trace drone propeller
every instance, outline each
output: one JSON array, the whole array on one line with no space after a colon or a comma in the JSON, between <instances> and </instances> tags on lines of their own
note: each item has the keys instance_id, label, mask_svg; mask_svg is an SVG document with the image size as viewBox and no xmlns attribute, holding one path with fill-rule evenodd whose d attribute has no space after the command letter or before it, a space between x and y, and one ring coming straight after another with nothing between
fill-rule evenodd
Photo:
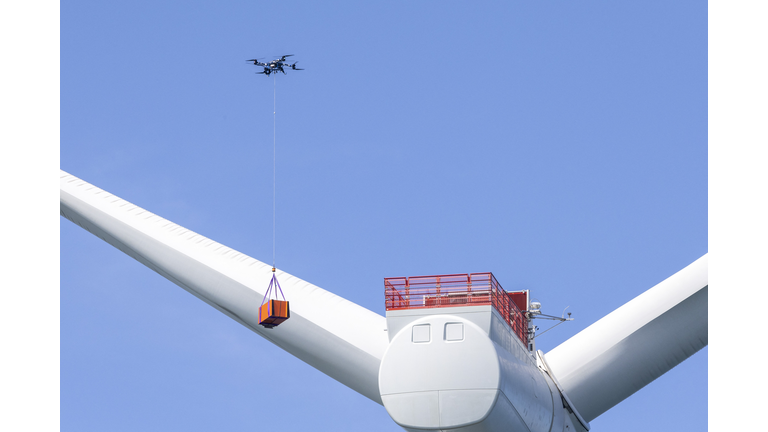
<instances>
[{"instance_id":1,"label":"drone propeller","mask_svg":"<svg viewBox=\"0 0 768 432\"><path fill-rule=\"evenodd\" d=\"M295 62L294 64L290 65L291 69L296 70L305 70L301 68L296 68L296 64L299 62Z\"/></svg>"}]
</instances>

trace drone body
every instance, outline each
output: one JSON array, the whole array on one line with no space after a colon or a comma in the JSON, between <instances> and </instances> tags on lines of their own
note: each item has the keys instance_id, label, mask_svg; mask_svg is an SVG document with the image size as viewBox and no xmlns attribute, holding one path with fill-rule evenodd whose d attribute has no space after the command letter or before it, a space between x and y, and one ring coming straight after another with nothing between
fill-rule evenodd
<instances>
[{"instance_id":1,"label":"drone body","mask_svg":"<svg viewBox=\"0 0 768 432\"><path fill-rule=\"evenodd\" d=\"M259 74L264 74L268 76L273 73L280 72L286 75L285 68L289 68L293 70L304 70L296 67L297 61L292 64L286 63L286 58L294 55L284 55L277 59L267 62L262 62L257 59L251 59L246 61L253 62L254 65L264 67L263 71L256 73Z\"/></svg>"}]
</instances>

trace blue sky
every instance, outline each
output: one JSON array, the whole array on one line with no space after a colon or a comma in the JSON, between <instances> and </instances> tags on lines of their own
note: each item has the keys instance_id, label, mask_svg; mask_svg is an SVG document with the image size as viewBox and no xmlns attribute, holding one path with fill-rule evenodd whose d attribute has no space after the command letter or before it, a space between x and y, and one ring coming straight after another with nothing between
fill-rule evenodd
<instances>
[{"instance_id":1,"label":"blue sky","mask_svg":"<svg viewBox=\"0 0 768 432\"><path fill-rule=\"evenodd\" d=\"M708 252L707 179L707 4L699 2L474 4L454 2L325 3L285 2L135 2L119 4L73 1L61 5L61 168L137 205L262 261L271 261L273 90L277 96L277 264L280 268L383 315L383 277L492 271L507 290L530 289L547 313L558 315L566 306L576 320L541 336L538 347L546 351ZM298 361L69 221L61 219L61 430L237 430L399 430L383 408ZM708 347L592 423L593 430L705 430L707 426ZM292 53L305 70L274 78L254 74L258 69L243 60Z\"/></svg>"}]
</instances>

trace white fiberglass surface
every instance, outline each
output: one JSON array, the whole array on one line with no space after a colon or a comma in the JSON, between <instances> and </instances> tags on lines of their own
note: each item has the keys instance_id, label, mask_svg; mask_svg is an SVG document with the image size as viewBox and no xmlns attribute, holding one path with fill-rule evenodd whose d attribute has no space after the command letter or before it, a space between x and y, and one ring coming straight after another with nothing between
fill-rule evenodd
<instances>
[{"instance_id":1,"label":"white fiberglass surface","mask_svg":"<svg viewBox=\"0 0 768 432\"><path fill-rule=\"evenodd\" d=\"M282 289L290 302L291 318L277 328L268 330L258 325L257 307L261 303L271 276L270 266L168 221L62 171L61 176L61 214L162 275L204 301L307 363L375 401L380 402L377 381L379 363L388 343L385 318L318 287L277 269ZM333 316L343 316L356 324L352 327L333 320Z\"/></svg>"},{"instance_id":2,"label":"white fiberglass surface","mask_svg":"<svg viewBox=\"0 0 768 432\"><path fill-rule=\"evenodd\" d=\"M707 259L706 255L624 305L560 345L546 354L546 360L555 376L584 418L590 421L623 400L708 344L707 296L708 292Z\"/></svg>"}]
</instances>

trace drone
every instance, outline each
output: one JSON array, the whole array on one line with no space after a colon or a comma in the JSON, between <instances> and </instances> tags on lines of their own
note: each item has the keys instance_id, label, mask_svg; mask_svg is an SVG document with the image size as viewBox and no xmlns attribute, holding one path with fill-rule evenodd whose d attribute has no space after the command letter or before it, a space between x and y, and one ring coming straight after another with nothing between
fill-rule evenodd
<instances>
[{"instance_id":1,"label":"drone","mask_svg":"<svg viewBox=\"0 0 768 432\"><path fill-rule=\"evenodd\" d=\"M284 55L278 59L273 60L265 63L261 62L257 59L251 59L246 61L253 62L254 65L264 67L263 71L256 73L259 74L264 74L268 76L273 73L280 72L286 74L284 67L289 68L293 70L304 70L296 67L297 62L290 64L286 63L286 58L294 55Z\"/></svg>"}]
</instances>

